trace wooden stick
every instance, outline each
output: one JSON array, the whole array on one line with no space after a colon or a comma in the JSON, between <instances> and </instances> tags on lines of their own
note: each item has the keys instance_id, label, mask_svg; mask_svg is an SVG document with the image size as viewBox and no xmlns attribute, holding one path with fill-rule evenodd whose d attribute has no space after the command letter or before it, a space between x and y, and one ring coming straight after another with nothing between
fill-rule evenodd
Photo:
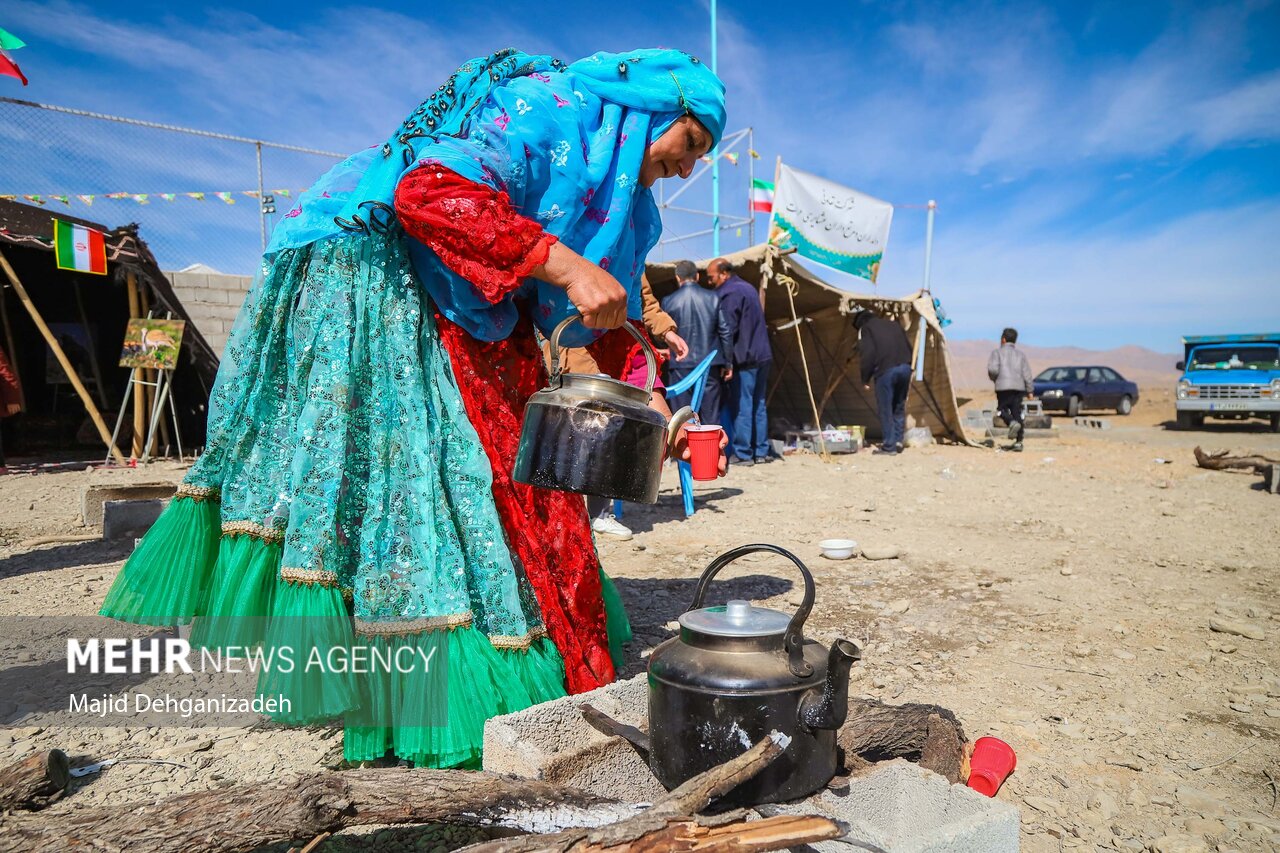
<instances>
[{"instance_id":1,"label":"wooden stick","mask_svg":"<svg viewBox=\"0 0 1280 853\"><path fill-rule=\"evenodd\" d=\"M1271 466L1280 465L1280 461L1259 455L1239 456L1229 456L1226 451L1221 451L1211 454L1207 454L1198 446L1193 449L1199 467L1215 470L1227 470L1238 469L1268 476Z\"/></svg>"},{"instance_id":2,"label":"wooden stick","mask_svg":"<svg viewBox=\"0 0 1280 853\"><path fill-rule=\"evenodd\" d=\"M95 403L81 381L77 373L26 291L6 257L0 251L0 264L23 305L26 309L62 367L96 427L104 444L110 446L111 435ZM123 464L123 456L116 451L117 459Z\"/></svg>"},{"instance_id":3,"label":"wooden stick","mask_svg":"<svg viewBox=\"0 0 1280 853\"><path fill-rule=\"evenodd\" d=\"M477 772L380 768L343 772L326 772L279 782L251 784L175 796L160 801L60 810L35 816L16 814L4 819L0 831L0 851L42 850L147 853L233 853L296 840L309 840L347 826L447 822L496 825L527 829L549 825L599 825L635 815L636 807L548 783Z\"/></svg>"},{"instance_id":4,"label":"wooden stick","mask_svg":"<svg viewBox=\"0 0 1280 853\"><path fill-rule=\"evenodd\" d=\"M133 385L133 435L131 456L136 459L142 457L142 446L145 436L144 407L145 387L135 381ZM135 273L130 270L125 273L129 307L129 318L141 318L139 292ZM134 377L145 379L145 371L139 371Z\"/></svg>"}]
</instances>

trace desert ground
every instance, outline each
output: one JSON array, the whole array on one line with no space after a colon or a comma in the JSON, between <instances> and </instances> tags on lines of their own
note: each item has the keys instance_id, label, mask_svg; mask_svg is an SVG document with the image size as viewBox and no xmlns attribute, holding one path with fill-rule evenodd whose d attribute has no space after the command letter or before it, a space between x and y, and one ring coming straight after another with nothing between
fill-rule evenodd
<instances>
[{"instance_id":1,"label":"desert ground","mask_svg":"<svg viewBox=\"0 0 1280 853\"><path fill-rule=\"evenodd\" d=\"M766 541L794 551L815 574L818 595L809 633L823 641L846 636L864 647L852 692L886 701L935 703L954 710L970 739L995 734L1018 753L1018 768L997 796L1021 807L1024 850L1241 851L1280 849L1280 651L1280 600L1275 581L1280 568L1280 497L1264 492L1257 476L1201 470L1191 456L1194 445L1280 457L1280 437L1256 426L1217 426L1192 434L1162 427L1174 415L1167 391L1146 392L1133 417L1113 418L1107 432L1063 426L1055 437L1029 438L1021 455L996 448L934 445L889 458L864 452L823 460L810 454L731 472L724 480L698 486L696 515L685 520L672 471L656 507L628 506L623 520L637 531L634 540L599 543L605 569L617 580L635 627L627 674L643 671L648 652L669 635L707 561L733 546ZM243 729L10 727L0 731L0 763L43 748L62 747L77 765L113 758L169 761L119 764L78 781L78 789L54 808L147 802L175 793L289 776L340 763L340 731L283 729L265 724ZM49 541L96 532L80 525L79 491L95 482L179 480L183 467L164 462L138 471L88 471L0 477L0 616L95 612L133 543ZM712 599L745 598L785 611L798 603L802 587L789 564L773 556L741 559L712 589ZM819 556L818 540L849 537L868 549L898 549L896 559L829 561ZM10 647L0 666L33 665L32 652ZM14 697L0 697L0 716L19 712Z\"/></svg>"}]
</instances>

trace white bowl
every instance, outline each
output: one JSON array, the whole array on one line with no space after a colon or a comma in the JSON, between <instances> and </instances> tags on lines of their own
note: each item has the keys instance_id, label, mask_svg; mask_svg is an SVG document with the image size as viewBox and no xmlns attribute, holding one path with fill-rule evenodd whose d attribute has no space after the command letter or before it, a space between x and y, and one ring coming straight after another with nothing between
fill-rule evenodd
<instances>
[{"instance_id":1,"label":"white bowl","mask_svg":"<svg viewBox=\"0 0 1280 853\"><path fill-rule=\"evenodd\" d=\"M857 549L857 544L854 540L840 539L822 540L819 544L823 557L835 560L843 560L851 558Z\"/></svg>"}]
</instances>

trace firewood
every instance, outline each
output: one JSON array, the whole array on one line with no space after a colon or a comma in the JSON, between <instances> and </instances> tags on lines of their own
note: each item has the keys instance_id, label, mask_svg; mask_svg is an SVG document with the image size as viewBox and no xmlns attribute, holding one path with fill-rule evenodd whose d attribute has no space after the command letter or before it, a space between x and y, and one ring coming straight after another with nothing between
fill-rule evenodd
<instances>
[{"instance_id":1,"label":"firewood","mask_svg":"<svg viewBox=\"0 0 1280 853\"><path fill-rule=\"evenodd\" d=\"M850 697L848 719L837 735L837 743L844 752L845 769L851 773L858 773L866 764L900 758L912 761L943 776L953 783L961 781L966 774L965 736L961 724L953 712L940 706L927 704L908 704L893 706L875 700Z\"/></svg>"},{"instance_id":2,"label":"firewood","mask_svg":"<svg viewBox=\"0 0 1280 853\"><path fill-rule=\"evenodd\" d=\"M467 853L550 853L554 851L628 853L695 849L713 851L781 850L801 844L841 837L848 828L826 818L815 816L796 817L784 816L749 822L741 809L715 818L694 818L715 799L757 774L783 751L782 737L775 733L734 759L697 776L667 793L649 808L629 819L593 829L571 829L549 834L495 840L466 848Z\"/></svg>"},{"instance_id":3,"label":"firewood","mask_svg":"<svg viewBox=\"0 0 1280 853\"><path fill-rule=\"evenodd\" d=\"M56 749L34 754L19 762L0 770L0 810L40 810L61 797L70 780L68 758L63 751Z\"/></svg>"},{"instance_id":4,"label":"firewood","mask_svg":"<svg viewBox=\"0 0 1280 853\"><path fill-rule=\"evenodd\" d=\"M531 831L575 825L599 825L635 815L636 807L548 783L477 772L395 768L378 768L341 772L326 772L282 782L252 784L174 796L154 803L59 810L34 815L14 814L0 819L0 850L127 851L131 853L188 853L195 850L222 853L253 850L266 845L287 842L303 844L321 834L356 825L447 822L493 824Z\"/></svg>"}]
</instances>

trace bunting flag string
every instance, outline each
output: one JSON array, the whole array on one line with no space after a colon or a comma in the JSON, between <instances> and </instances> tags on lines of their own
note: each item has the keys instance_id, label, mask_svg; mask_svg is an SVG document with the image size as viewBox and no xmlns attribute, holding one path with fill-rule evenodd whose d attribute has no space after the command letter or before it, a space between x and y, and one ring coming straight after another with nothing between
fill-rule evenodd
<instances>
[{"instance_id":1,"label":"bunting flag string","mask_svg":"<svg viewBox=\"0 0 1280 853\"><path fill-rule=\"evenodd\" d=\"M173 202L180 196L197 201L204 201L209 194L228 204L235 204L234 196L238 194L253 198L262 198L258 190L243 190L241 191L206 191L151 193L116 192L96 194L76 194L72 195L56 194L0 194L0 200L15 201L21 199L33 204L44 206L50 199L58 201L65 205L71 206L74 199L87 206L93 206L95 199L130 200L140 205L149 204L152 196L158 197L167 202ZM281 188L266 191L267 194L291 199L295 192L305 192L305 188L299 189Z\"/></svg>"}]
</instances>

